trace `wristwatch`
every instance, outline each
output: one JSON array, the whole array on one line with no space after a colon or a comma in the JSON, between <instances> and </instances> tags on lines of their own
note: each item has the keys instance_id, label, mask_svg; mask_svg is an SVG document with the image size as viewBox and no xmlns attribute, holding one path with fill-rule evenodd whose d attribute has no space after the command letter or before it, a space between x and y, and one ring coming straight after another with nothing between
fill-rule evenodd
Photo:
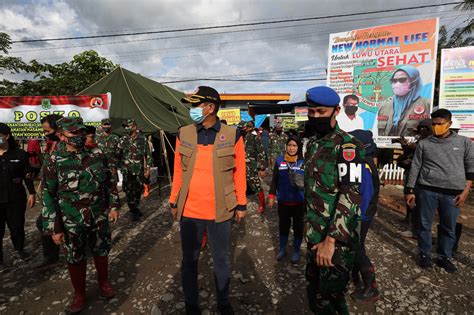
<instances>
[{"instance_id":1,"label":"wristwatch","mask_svg":"<svg viewBox=\"0 0 474 315\"><path fill-rule=\"evenodd\" d=\"M173 208L177 208L177 203L170 203L170 207Z\"/></svg>"}]
</instances>

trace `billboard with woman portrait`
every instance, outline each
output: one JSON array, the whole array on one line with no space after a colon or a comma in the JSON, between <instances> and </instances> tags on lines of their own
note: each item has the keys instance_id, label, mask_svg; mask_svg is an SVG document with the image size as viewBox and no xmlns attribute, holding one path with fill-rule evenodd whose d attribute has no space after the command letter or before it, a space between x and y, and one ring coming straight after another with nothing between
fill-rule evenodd
<instances>
[{"instance_id":1,"label":"billboard with woman portrait","mask_svg":"<svg viewBox=\"0 0 474 315\"><path fill-rule=\"evenodd\" d=\"M391 147L391 139L402 136L408 137L413 136L413 129L422 120L430 117L433 101L438 33L438 18L429 19L349 31L330 35L327 83L339 93L342 100L347 100L348 104L340 104L342 109L339 115L340 128L349 130L362 127L366 130L372 130L378 145L384 147Z\"/></svg>"}]
</instances>

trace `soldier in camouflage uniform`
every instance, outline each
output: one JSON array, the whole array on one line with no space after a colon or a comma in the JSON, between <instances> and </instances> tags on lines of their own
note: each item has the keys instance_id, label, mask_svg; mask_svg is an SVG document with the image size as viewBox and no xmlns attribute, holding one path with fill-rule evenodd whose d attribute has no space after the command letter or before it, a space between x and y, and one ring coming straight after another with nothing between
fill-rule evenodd
<instances>
[{"instance_id":1,"label":"soldier in camouflage uniform","mask_svg":"<svg viewBox=\"0 0 474 315\"><path fill-rule=\"evenodd\" d=\"M140 199L143 192L145 180L149 178L150 173L150 169L152 165L152 157L148 143L144 135L138 131L136 123L134 119L128 119L123 121L123 126L128 133L120 139L118 147L119 148L120 166L123 177L123 182L122 186L125 193L126 193L127 203L132 214L132 219L137 222L142 215L142 214L139 208Z\"/></svg>"},{"instance_id":2,"label":"soldier in camouflage uniform","mask_svg":"<svg viewBox=\"0 0 474 315\"><path fill-rule=\"evenodd\" d=\"M361 200L359 188L362 176L362 169L365 152L361 143L338 127L335 117L340 111L339 103L340 99L335 91L327 87L322 86L308 90L306 96L308 107L308 124L315 134L309 140L305 157L305 194L307 205L306 229L306 239L308 246L306 277L309 283L307 287L308 300L311 311L317 314L349 314L345 298L346 287L350 279L350 275L359 243L360 215L360 204Z\"/></svg>"},{"instance_id":3,"label":"soldier in camouflage uniform","mask_svg":"<svg viewBox=\"0 0 474 315\"><path fill-rule=\"evenodd\" d=\"M260 176L262 177L267 166L267 158L264 149L258 136L255 130L255 126L253 121L248 121L245 126L245 132L246 134L244 138L246 157L246 167L247 185L248 189L254 193L258 193L259 201L259 207L258 212L263 213L265 209L265 196L262 188Z\"/></svg>"},{"instance_id":4,"label":"soldier in camouflage uniform","mask_svg":"<svg viewBox=\"0 0 474 315\"><path fill-rule=\"evenodd\" d=\"M96 141L99 148L105 155L108 159L109 165L112 171L113 178L118 184L118 176L117 172L118 168L119 158L117 151L118 146L120 138L116 135L111 133L112 127L111 120L110 118L106 118L101 120L101 125L102 133L96 133Z\"/></svg>"},{"instance_id":5,"label":"soldier in camouflage uniform","mask_svg":"<svg viewBox=\"0 0 474 315\"><path fill-rule=\"evenodd\" d=\"M281 123L276 123L275 128L275 132L270 133L269 148L269 161L270 165L274 165L275 163L276 157L280 155L284 155L286 151L286 144L288 140L288 135L286 135L283 131L283 129Z\"/></svg>"},{"instance_id":6,"label":"soldier in camouflage uniform","mask_svg":"<svg viewBox=\"0 0 474 315\"><path fill-rule=\"evenodd\" d=\"M98 148L90 149L85 148L85 127L81 118L62 118L58 123L58 131L64 144L48 157L43 174L44 182L42 215L43 219L43 232L51 236L56 245L64 244L69 273L74 290L74 297L68 311L72 313L80 312L84 308L85 302L85 297L87 257L86 253L87 247L91 250L97 271L99 286L102 298L110 298L114 296L114 291L108 280L108 255L111 245L111 234L108 220L115 222L118 218L119 198L115 183L112 179L110 170L105 156Z\"/></svg>"}]
</instances>

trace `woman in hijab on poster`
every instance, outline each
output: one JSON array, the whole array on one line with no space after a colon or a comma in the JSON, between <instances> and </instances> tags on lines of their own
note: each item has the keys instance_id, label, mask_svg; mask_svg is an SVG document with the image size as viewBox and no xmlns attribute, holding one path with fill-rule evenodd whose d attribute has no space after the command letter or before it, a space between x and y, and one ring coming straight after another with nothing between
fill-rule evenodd
<instances>
[{"instance_id":1,"label":"woman in hijab on poster","mask_svg":"<svg viewBox=\"0 0 474 315\"><path fill-rule=\"evenodd\" d=\"M378 114L378 136L411 136L413 130L421 120L429 118L430 112L430 99L421 96L423 86L419 70L413 66L405 65L397 69L393 74L390 80L393 93L393 97L389 98L381 104Z\"/></svg>"}]
</instances>

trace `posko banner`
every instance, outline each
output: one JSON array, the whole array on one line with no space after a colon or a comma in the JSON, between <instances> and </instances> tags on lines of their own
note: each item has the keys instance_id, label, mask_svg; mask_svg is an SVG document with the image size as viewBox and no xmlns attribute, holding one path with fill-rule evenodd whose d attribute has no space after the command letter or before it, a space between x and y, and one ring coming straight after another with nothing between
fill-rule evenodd
<instances>
[{"instance_id":1,"label":"posko banner","mask_svg":"<svg viewBox=\"0 0 474 315\"><path fill-rule=\"evenodd\" d=\"M357 129L372 130L378 145L384 147L391 147L392 138L403 136L413 136L413 130L421 120L429 118L432 108L436 65L438 33L438 18L429 19L343 32L330 35L329 43L327 84L336 90L341 97L341 111L337 118L340 128L346 131Z\"/></svg>"},{"instance_id":2,"label":"posko banner","mask_svg":"<svg viewBox=\"0 0 474 315\"><path fill-rule=\"evenodd\" d=\"M459 134L472 138L474 138L474 46L465 47L446 49L442 49L441 54L440 94L439 107L448 109L452 112L453 116L459 124L460 129Z\"/></svg>"},{"instance_id":3,"label":"posko banner","mask_svg":"<svg viewBox=\"0 0 474 315\"><path fill-rule=\"evenodd\" d=\"M21 138L39 138L43 136L40 120L44 117L50 114L58 114L67 117L82 117L85 123L89 125L99 125L101 120L109 117L109 111L111 104L111 93L106 94L81 96L34 96L0 97L0 121L5 123L10 126L13 136Z\"/></svg>"},{"instance_id":4,"label":"posko banner","mask_svg":"<svg viewBox=\"0 0 474 315\"><path fill-rule=\"evenodd\" d=\"M225 119L228 125L234 125L238 124L241 120L241 113L239 108L234 108L232 109L220 109L217 114L220 119Z\"/></svg>"}]
</instances>

